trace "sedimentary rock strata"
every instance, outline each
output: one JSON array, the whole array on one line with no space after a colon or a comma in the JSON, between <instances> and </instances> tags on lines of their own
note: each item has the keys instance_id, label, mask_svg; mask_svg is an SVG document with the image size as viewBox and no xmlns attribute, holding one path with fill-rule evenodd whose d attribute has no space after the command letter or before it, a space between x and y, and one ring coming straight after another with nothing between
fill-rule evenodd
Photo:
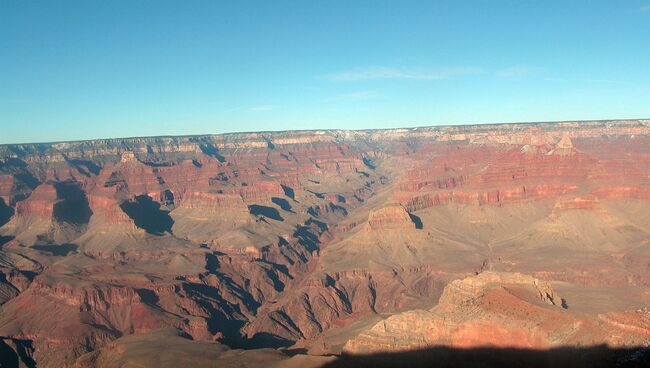
<instances>
[{"instance_id":1,"label":"sedimentary rock strata","mask_svg":"<svg viewBox=\"0 0 650 368\"><path fill-rule=\"evenodd\" d=\"M508 346L545 347L601 341L613 344L641 344L648 321L642 312L630 312L650 303L647 241L650 237L650 125L646 120L436 127L362 131L312 131L118 139L0 146L0 332L6 348L44 367L70 366L82 356L93 361L112 349L93 355L114 341L168 327L197 341L216 342L231 349L297 347L325 354L339 354L346 341L348 351L373 351L364 338L390 350L441 343L469 347L500 339ZM391 315L382 326L358 336L360 323ZM582 324L580 329L555 333L557 321ZM406 331L424 328L414 342ZM617 337L604 336L610 325Z\"/></svg>"},{"instance_id":2,"label":"sedimentary rock strata","mask_svg":"<svg viewBox=\"0 0 650 368\"><path fill-rule=\"evenodd\" d=\"M416 226L406 209L400 205L393 205L369 212L368 225L371 230L376 230L414 229Z\"/></svg>"},{"instance_id":3,"label":"sedimentary rock strata","mask_svg":"<svg viewBox=\"0 0 650 368\"><path fill-rule=\"evenodd\" d=\"M503 273L485 272L476 276L454 281L445 288L437 306L429 311L417 310L396 314L377 324L347 342L343 349L346 353L355 354L419 350L442 346L457 348L475 348L479 347L533 349L545 349L562 346L577 346L606 344L613 347L638 344L642 345L650 336L647 322L649 314L645 311L620 312L620 316L639 328L631 329L624 324L619 324L607 314L589 318L574 314L560 305L560 298L548 283L517 273Z\"/></svg>"}]
</instances>

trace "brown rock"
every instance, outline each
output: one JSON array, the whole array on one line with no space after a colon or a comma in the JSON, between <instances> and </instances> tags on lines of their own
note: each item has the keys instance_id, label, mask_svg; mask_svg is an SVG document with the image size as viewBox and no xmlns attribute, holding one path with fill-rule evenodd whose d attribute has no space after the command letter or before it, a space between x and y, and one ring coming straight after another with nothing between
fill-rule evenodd
<instances>
[{"instance_id":1,"label":"brown rock","mask_svg":"<svg viewBox=\"0 0 650 368\"><path fill-rule=\"evenodd\" d=\"M370 229L375 230L409 229L415 229L416 226L406 209L400 205L390 205L392 206L385 207L375 211L371 211L368 218L368 225Z\"/></svg>"}]
</instances>

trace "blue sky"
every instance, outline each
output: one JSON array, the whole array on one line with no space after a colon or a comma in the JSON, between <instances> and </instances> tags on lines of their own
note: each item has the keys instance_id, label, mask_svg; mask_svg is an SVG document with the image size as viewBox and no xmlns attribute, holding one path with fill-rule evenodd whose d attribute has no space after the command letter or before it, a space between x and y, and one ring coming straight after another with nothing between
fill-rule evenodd
<instances>
[{"instance_id":1,"label":"blue sky","mask_svg":"<svg viewBox=\"0 0 650 368\"><path fill-rule=\"evenodd\" d=\"M472 123L650 117L650 0L532 1L523 0L369 1L143 1L37 1L0 0L0 143L50 141L148 135L215 133L241 131L337 128L358 129Z\"/></svg>"}]
</instances>

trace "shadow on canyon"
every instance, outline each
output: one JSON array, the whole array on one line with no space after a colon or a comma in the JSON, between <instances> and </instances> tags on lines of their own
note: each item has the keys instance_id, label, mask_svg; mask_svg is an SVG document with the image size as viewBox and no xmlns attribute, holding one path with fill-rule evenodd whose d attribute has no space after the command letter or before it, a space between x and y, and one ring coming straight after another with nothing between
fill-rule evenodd
<instances>
[{"instance_id":1,"label":"shadow on canyon","mask_svg":"<svg viewBox=\"0 0 650 368\"><path fill-rule=\"evenodd\" d=\"M201 150L205 155L216 158L220 163L224 163L226 161L224 157L221 155L219 150L217 147L210 143L199 144L200 151Z\"/></svg>"},{"instance_id":2,"label":"shadow on canyon","mask_svg":"<svg viewBox=\"0 0 650 368\"><path fill-rule=\"evenodd\" d=\"M423 224L421 219L419 216L408 213L411 220L415 225L416 229L423 229Z\"/></svg>"},{"instance_id":3,"label":"shadow on canyon","mask_svg":"<svg viewBox=\"0 0 650 368\"><path fill-rule=\"evenodd\" d=\"M277 209L271 207L260 205L250 205L248 206L250 214L257 216L263 216L270 219L278 221L284 221L284 220Z\"/></svg>"},{"instance_id":4,"label":"shadow on canyon","mask_svg":"<svg viewBox=\"0 0 650 368\"><path fill-rule=\"evenodd\" d=\"M9 222L11 218L14 214L14 209L5 203L4 199L0 198L0 227Z\"/></svg>"},{"instance_id":5,"label":"shadow on canyon","mask_svg":"<svg viewBox=\"0 0 650 368\"><path fill-rule=\"evenodd\" d=\"M604 345L590 347L579 348L573 347L563 347L546 350L519 349L513 348L473 348L469 349L441 347L402 352L382 353L363 355L344 355L332 362L325 365L324 368L350 368L401 367L405 368L428 367L442 368L471 367L491 368L496 367L523 367L544 368L567 367L623 367L627 368L650 367L650 347L641 347L621 349L610 348Z\"/></svg>"},{"instance_id":6,"label":"shadow on canyon","mask_svg":"<svg viewBox=\"0 0 650 368\"><path fill-rule=\"evenodd\" d=\"M3 246L15 238L14 236L0 236L0 249L2 249L2 245Z\"/></svg>"},{"instance_id":7,"label":"shadow on canyon","mask_svg":"<svg viewBox=\"0 0 650 368\"><path fill-rule=\"evenodd\" d=\"M92 214L86 194L77 182L62 182L55 185L57 196L57 202L54 204L52 214L54 220L61 223L67 223L76 226L83 226L87 225L93 213Z\"/></svg>"},{"instance_id":8,"label":"shadow on canyon","mask_svg":"<svg viewBox=\"0 0 650 368\"><path fill-rule=\"evenodd\" d=\"M21 367L34 368L37 366L35 361L32 359L33 349L31 341L0 337L0 368L17 368Z\"/></svg>"},{"instance_id":9,"label":"shadow on canyon","mask_svg":"<svg viewBox=\"0 0 650 368\"><path fill-rule=\"evenodd\" d=\"M30 247L43 252L48 253L52 256L66 256L71 253L77 253L78 246L74 244L65 243L67 244L50 244L34 245Z\"/></svg>"},{"instance_id":10,"label":"shadow on canyon","mask_svg":"<svg viewBox=\"0 0 650 368\"><path fill-rule=\"evenodd\" d=\"M69 159L66 161L80 172L83 175L87 177L91 177L91 175L97 176L101 170L100 166L93 162L88 160L74 159Z\"/></svg>"},{"instance_id":11,"label":"shadow on canyon","mask_svg":"<svg viewBox=\"0 0 650 368\"><path fill-rule=\"evenodd\" d=\"M135 201L131 201L123 202L120 206L123 211L133 220L136 226L143 229L148 233L155 235L163 235L165 232L172 233L172 226L174 222L168 211L162 208L160 204L147 195L135 196Z\"/></svg>"},{"instance_id":12,"label":"shadow on canyon","mask_svg":"<svg viewBox=\"0 0 650 368\"><path fill-rule=\"evenodd\" d=\"M273 203L280 207L283 210L289 212L293 212L290 203L285 199L276 197L272 197L271 199Z\"/></svg>"}]
</instances>

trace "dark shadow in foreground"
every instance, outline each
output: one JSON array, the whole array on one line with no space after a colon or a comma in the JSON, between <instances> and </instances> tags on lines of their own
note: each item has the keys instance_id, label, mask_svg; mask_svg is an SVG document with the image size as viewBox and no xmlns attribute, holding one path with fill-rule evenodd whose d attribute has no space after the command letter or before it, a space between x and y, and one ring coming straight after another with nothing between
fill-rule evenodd
<instances>
[{"instance_id":1,"label":"dark shadow in foreground","mask_svg":"<svg viewBox=\"0 0 650 368\"><path fill-rule=\"evenodd\" d=\"M273 348L271 349L285 348L291 346L295 341L288 340L273 334L263 332L255 334L252 338L242 338L236 343L232 346L230 346L234 348L245 349L251 350L250 349Z\"/></svg>"},{"instance_id":2,"label":"dark shadow in foreground","mask_svg":"<svg viewBox=\"0 0 650 368\"><path fill-rule=\"evenodd\" d=\"M535 367L544 368L567 367L623 367L627 368L638 367L650 367L650 347L641 347L625 349L614 349L604 345L592 347L578 348L569 347L544 350L486 348L462 349L457 349L445 347L436 347L428 349L404 352L384 353L365 355L344 355L335 361L324 366L328 368L403 367L433 367L437 368L458 367Z\"/></svg>"},{"instance_id":3,"label":"dark shadow in foreground","mask_svg":"<svg viewBox=\"0 0 650 368\"><path fill-rule=\"evenodd\" d=\"M36 363L32 357L34 350L31 340L23 340L4 337L0 337L0 367L5 368L20 368L24 367L31 368L36 368Z\"/></svg>"}]
</instances>

